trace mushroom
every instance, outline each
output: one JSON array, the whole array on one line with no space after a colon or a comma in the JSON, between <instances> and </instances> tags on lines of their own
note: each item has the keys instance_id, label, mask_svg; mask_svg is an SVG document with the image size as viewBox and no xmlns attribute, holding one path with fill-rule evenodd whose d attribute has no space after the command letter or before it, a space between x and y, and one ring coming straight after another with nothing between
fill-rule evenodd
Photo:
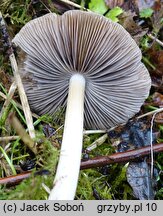
<instances>
[{"instance_id":1,"label":"mushroom","mask_svg":"<svg viewBox=\"0 0 163 216\"><path fill-rule=\"evenodd\" d=\"M100 15L90 12L72 10L67 12L60 16L52 13L43 16L27 23L14 38L13 42L21 48L26 54L26 59L22 68L23 80L29 102L32 110L41 115L46 113L54 115L59 107L66 107L66 112L61 151L53 188L51 191L49 199L56 200L70 200L74 199L80 167L83 136L83 122L85 128L92 129L107 129L111 127L125 122L140 110L141 105L148 96L151 84L149 73L141 61L141 51L129 34L122 26Z\"/></svg>"}]
</instances>

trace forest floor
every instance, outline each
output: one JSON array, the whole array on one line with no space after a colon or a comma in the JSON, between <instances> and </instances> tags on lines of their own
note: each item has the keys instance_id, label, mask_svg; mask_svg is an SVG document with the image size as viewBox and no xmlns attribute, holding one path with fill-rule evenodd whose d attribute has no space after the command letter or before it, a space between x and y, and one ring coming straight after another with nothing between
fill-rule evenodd
<instances>
[{"instance_id":1,"label":"forest floor","mask_svg":"<svg viewBox=\"0 0 163 216\"><path fill-rule=\"evenodd\" d=\"M151 76L152 84L149 97L146 100L138 113L124 125L120 125L105 131L96 131L92 132L88 131L84 134L84 141L81 168L76 196L75 198L80 200L111 199L158 199L163 200L163 86L163 1L159 0L155 1L134 0L128 1L97 0L67 1L30 0L0 0L0 10L5 21L5 26L0 17L0 116L0 200L17 199L47 199L49 189L52 185L57 165L62 137L64 120L64 113L62 110L53 118L47 115L39 116L35 113L32 113L36 137L33 140L26 131L29 123L25 117L24 110L20 94L14 81L14 56L18 57L15 49L10 42L14 36L28 21L41 16L51 11L61 15L65 11L74 9L79 10L90 10L100 14L121 24L130 34L134 39L142 52L142 61L147 68Z\"/></svg>"}]
</instances>

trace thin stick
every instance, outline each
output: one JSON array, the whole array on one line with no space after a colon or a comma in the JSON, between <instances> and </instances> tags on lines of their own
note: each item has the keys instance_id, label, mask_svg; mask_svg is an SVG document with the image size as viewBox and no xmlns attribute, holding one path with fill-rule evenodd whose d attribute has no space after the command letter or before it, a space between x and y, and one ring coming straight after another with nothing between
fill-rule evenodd
<instances>
[{"instance_id":1,"label":"thin stick","mask_svg":"<svg viewBox=\"0 0 163 216\"><path fill-rule=\"evenodd\" d=\"M28 134L24 128L21 124L20 122L14 114L15 113L10 113L9 117L9 121L12 126L16 131L18 135L19 135L22 140L35 155L37 154L37 150L34 142Z\"/></svg>"},{"instance_id":2,"label":"thin stick","mask_svg":"<svg viewBox=\"0 0 163 216\"><path fill-rule=\"evenodd\" d=\"M52 13L52 11L48 8L44 2L40 0L41 4L47 9L49 13Z\"/></svg>"},{"instance_id":3,"label":"thin stick","mask_svg":"<svg viewBox=\"0 0 163 216\"><path fill-rule=\"evenodd\" d=\"M163 108L159 108L159 109L149 112L138 117L136 118L139 119L140 119L146 116L154 114L153 118L152 116L151 127L151 140L154 140L152 138L152 130L154 118L156 114L163 111ZM103 137L106 140L105 138L107 135L108 134L104 135L98 139L85 149L89 152L94 149L100 145L104 143L102 143ZM92 130L84 131L84 134L90 134L94 133L92 134L99 133L104 133L108 132L107 133L115 129L118 126L114 126L116 127L113 127L107 130ZM151 142L151 175L153 175L153 156L152 141ZM120 124L123 125L125 124Z\"/></svg>"},{"instance_id":4,"label":"thin stick","mask_svg":"<svg viewBox=\"0 0 163 216\"><path fill-rule=\"evenodd\" d=\"M20 75L18 71L18 68L16 60L12 47L11 42L8 37L8 43L10 48L9 49L9 53L10 53L9 57L11 64L12 69L16 83L18 88L19 94L23 109L27 123L27 125L29 132L31 138L35 138L35 133L34 129L32 116L30 110L30 109L27 98L22 82ZM6 29L5 21L4 20L2 16L2 14L0 11L0 23L1 27Z\"/></svg>"},{"instance_id":5,"label":"thin stick","mask_svg":"<svg viewBox=\"0 0 163 216\"><path fill-rule=\"evenodd\" d=\"M62 129L64 125L61 125L55 132L55 134L60 130Z\"/></svg>"},{"instance_id":6,"label":"thin stick","mask_svg":"<svg viewBox=\"0 0 163 216\"><path fill-rule=\"evenodd\" d=\"M14 100L12 99L11 98L11 103L16 106L20 109L23 110L23 107L20 105L22 104L20 104ZM4 93L0 92L0 96L4 99L7 100L7 97ZM41 117L37 115L38 114L32 113L32 116L36 118L37 119Z\"/></svg>"},{"instance_id":7,"label":"thin stick","mask_svg":"<svg viewBox=\"0 0 163 216\"><path fill-rule=\"evenodd\" d=\"M0 142L2 142L7 141L5 142L16 140L20 137L18 136L8 136L6 137L0 137Z\"/></svg>"},{"instance_id":8,"label":"thin stick","mask_svg":"<svg viewBox=\"0 0 163 216\"><path fill-rule=\"evenodd\" d=\"M21 182L21 181L30 177L32 173L33 172L30 171L23 173L7 177L3 178L0 178L0 185L2 184L11 185L15 185Z\"/></svg>"},{"instance_id":9,"label":"thin stick","mask_svg":"<svg viewBox=\"0 0 163 216\"><path fill-rule=\"evenodd\" d=\"M45 173L43 169L42 171L36 171L34 174L33 171L27 171L20 174L10 176L2 178L0 178L0 185L3 184L7 185L8 186L13 186L20 183L23 180L29 178L32 174L33 172L34 176L38 176L44 174L44 175L48 175L48 173ZM44 187L44 190L45 188L48 194L50 189L48 189L48 187L44 184L41 185Z\"/></svg>"},{"instance_id":10,"label":"thin stick","mask_svg":"<svg viewBox=\"0 0 163 216\"><path fill-rule=\"evenodd\" d=\"M13 81L12 85L11 85L5 101L1 110L0 114L1 124L3 125L5 122L8 116L10 108L10 103L15 91L17 87L16 83L14 82Z\"/></svg>"},{"instance_id":11,"label":"thin stick","mask_svg":"<svg viewBox=\"0 0 163 216\"><path fill-rule=\"evenodd\" d=\"M115 126L109 129L105 130L86 130L82 133L85 135L93 134L102 133L107 133L117 128L119 125L118 125L116 126ZM120 125L124 125L125 124L120 124Z\"/></svg>"},{"instance_id":12,"label":"thin stick","mask_svg":"<svg viewBox=\"0 0 163 216\"><path fill-rule=\"evenodd\" d=\"M137 119L140 119L147 116L152 115L156 113L156 114L160 112L163 112L163 107L161 108L159 108L157 109L144 114L137 117Z\"/></svg>"},{"instance_id":13,"label":"thin stick","mask_svg":"<svg viewBox=\"0 0 163 216\"><path fill-rule=\"evenodd\" d=\"M142 157L144 157L150 154L151 148L151 146L150 145L145 147L133 150L125 151L127 152L116 153L109 156L101 156L90 159L86 161L82 161L81 164L81 169L86 169L96 167L104 166L109 164L118 163L125 163L130 161L134 161L138 159L142 159ZM163 143L161 143L153 145L153 151L154 153L158 153L163 152Z\"/></svg>"},{"instance_id":14,"label":"thin stick","mask_svg":"<svg viewBox=\"0 0 163 216\"><path fill-rule=\"evenodd\" d=\"M102 133L106 133L106 130L84 130L83 133L83 135L96 134Z\"/></svg>"},{"instance_id":15,"label":"thin stick","mask_svg":"<svg viewBox=\"0 0 163 216\"><path fill-rule=\"evenodd\" d=\"M98 167L107 165L115 163L126 163L126 162L138 160L139 158L141 159L144 157L149 155L150 153L150 146L149 146L138 149L132 150L126 152L118 153L113 154L109 156L102 156L90 159L86 161L81 161L81 165L80 169L82 170L85 169ZM19 174L14 176L4 177L6 178L0 178L0 184L10 184L14 185L27 178L32 174L32 171L27 171L29 172ZM154 144L153 147L154 152L157 153L163 152L163 143L159 143L161 144Z\"/></svg>"},{"instance_id":16,"label":"thin stick","mask_svg":"<svg viewBox=\"0 0 163 216\"><path fill-rule=\"evenodd\" d=\"M18 69L16 61L14 54L11 54L9 57L14 75L18 88L19 93L23 109L27 123L27 125L29 132L31 138L35 138L35 133L33 123L33 121L30 109L27 98L22 82L20 75L18 72Z\"/></svg>"},{"instance_id":17,"label":"thin stick","mask_svg":"<svg viewBox=\"0 0 163 216\"><path fill-rule=\"evenodd\" d=\"M148 37L155 41L160 45L163 47L163 42L158 39L152 35L150 34L148 34Z\"/></svg>"},{"instance_id":18,"label":"thin stick","mask_svg":"<svg viewBox=\"0 0 163 216\"><path fill-rule=\"evenodd\" d=\"M67 0L59 0L62 2L75 7L81 9L83 9L87 11L91 11L90 10L79 5L71 1Z\"/></svg>"},{"instance_id":19,"label":"thin stick","mask_svg":"<svg viewBox=\"0 0 163 216\"><path fill-rule=\"evenodd\" d=\"M153 176L153 160L154 162L153 157L154 159L153 152L153 143L152 145L153 137L152 133L153 131L153 125L154 119L156 115L156 113L155 113L152 118L151 122L150 133L150 139L151 153L151 179Z\"/></svg>"},{"instance_id":20,"label":"thin stick","mask_svg":"<svg viewBox=\"0 0 163 216\"><path fill-rule=\"evenodd\" d=\"M12 171L14 175L16 175L16 171L14 166L12 162L6 153L4 149L0 146L0 150L5 158Z\"/></svg>"},{"instance_id":21,"label":"thin stick","mask_svg":"<svg viewBox=\"0 0 163 216\"><path fill-rule=\"evenodd\" d=\"M154 71L156 68L147 58L143 56L142 59L145 63L149 65Z\"/></svg>"},{"instance_id":22,"label":"thin stick","mask_svg":"<svg viewBox=\"0 0 163 216\"><path fill-rule=\"evenodd\" d=\"M7 97L5 94L0 91L0 96L4 99L5 99L6 101Z\"/></svg>"},{"instance_id":23,"label":"thin stick","mask_svg":"<svg viewBox=\"0 0 163 216\"><path fill-rule=\"evenodd\" d=\"M48 186L43 183L41 184L44 190L49 194L50 194L50 188Z\"/></svg>"},{"instance_id":24,"label":"thin stick","mask_svg":"<svg viewBox=\"0 0 163 216\"><path fill-rule=\"evenodd\" d=\"M153 152L153 142L152 144L153 140L153 131L152 133L153 129L153 126L155 117L158 113L163 111L163 108L162 108L155 110L155 114L154 112L151 122L150 133L151 137L150 135L151 144L150 142L151 148L151 179L153 176L153 163L154 159Z\"/></svg>"},{"instance_id":25,"label":"thin stick","mask_svg":"<svg viewBox=\"0 0 163 216\"><path fill-rule=\"evenodd\" d=\"M91 145L86 148L86 152L90 152L91 151L97 147L103 144L106 140L108 136L109 135L105 134L99 138L92 143Z\"/></svg>"},{"instance_id":26,"label":"thin stick","mask_svg":"<svg viewBox=\"0 0 163 216\"><path fill-rule=\"evenodd\" d=\"M17 87L16 83L14 81L10 87L6 100L2 108L0 116L2 116L3 113L5 109L10 103L11 99L12 99L14 94Z\"/></svg>"}]
</instances>

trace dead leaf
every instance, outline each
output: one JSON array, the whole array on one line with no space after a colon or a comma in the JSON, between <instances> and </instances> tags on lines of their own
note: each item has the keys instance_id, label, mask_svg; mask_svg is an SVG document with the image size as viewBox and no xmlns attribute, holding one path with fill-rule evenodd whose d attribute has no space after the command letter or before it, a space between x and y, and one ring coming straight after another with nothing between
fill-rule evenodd
<instances>
[{"instance_id":1,"label":"dead leaf","mask_svg":"<svg viewBox=\"0 0 163 216\"><path fill-rule=\"evenodd\" d=\"M128 182L131 186L133 190L134 194L135 197L140 200L153 200L154 198L155 190L154 192L153 184L154 180L151 179L150 174L150 169L146 161L138 163L130 163L130 164L127 169L127 180Z\"/></svg>"},{"instance_id":2,"label":"dead leaf","mask_svg":"<svg viewBox=\"0 0 163 216\"><path fill-rule=\"evenodd\" d=\"M153 56L155 61L158 65L163 67L163 50L160 50L159 52L158 50L155 56Z\"/></svg>"},{"instance_id":3,"label":"dead leaf","mask_svg":"<svg viewBox=\"0 0 163 216\"><path fill-rule=\"evenodd\" d=\"M160 92L155 92L152 97L152 99L155 105L161 107L163 107L163 94L158 93Z\"/></svg>"},{"instance_id":4,"label":"dead leaf","mask_svg":"<svg viewBox=\"0 0 163 216\"><path fill-rule=\"evenodd\" d=\"M159 72L160 73L162 72L159 70L158 71L156 70L151 74L152 84L152 85L157 91L162 92L163 92L163 76L161 74L159 76Z\"/></svg>"},{"instance_id":5,"label":"dead leaf","mask_svg":"<svg viewBox=\"0 0 163 216\"><path fill-rule=\"evenodd\" d=\"M122 8L124 11L129 11L130 9L130 11L138 13L137 1L135 0L126 1L124 0L114 0L116 1L112 0L105 0L106 5L110 8L112 9L113 8L117 6Z\"/></svg>"},{"instance_id":6,"label":"dead leaf","mask_svg":"<svg viewBox=\"0 0 163 216\"><path fill-rule=\"evenodd\" d=\"M147 0L140 0L136 1L137 3L137 4L139 11L140 11L146 8L150 8L154 5L155 1Z\"/></svg>"},{"instance_id":7,"label":"dead leaf","mask_svg":"<svg viewBox=\"0 0 163 216\"><path fill-rule=\"evenodd\" d=\"M59 14L60 13L61 14L69 10L73 10L76 8L74 6L70 5L69 4L65 2L61 2L60 0L52 0L51 3L53 6L54 7L55 7Z\"/></svg>"},{"instance_id":8,"label":"dead leaf","mask_svg":"<svg viewBox=\"0 0 163 216\"><path fill-rule=\"evenodd\" d=\"M152 25L154 29L154 30L156 33L160 31L160 30L163 26L163 23L161 21L163 17L163 2L159 1L155 1L155 3L152 8L154 11L154 13L151 19L152 21Z\"/></svg>"},{"instance_id":9,"label":"dead leaf","mask_svg":"<svg viewBox=\"0 0 163 216\"><path fill-rule=\"evenodd\" d=\"M152 44L154 45L148 50L148 54L150 57L150 61L151 59L152 63L156 64L156 68L158 65L158 68L163 67L163 50L159 50L158 51L157 46L156 44Z\"/></svg>"},{"instance_id":10,"label":"dead leaf","mask_svg":"<svg viewBox=\"0 0 163 216\"><path fill-rule=\"evenodd\" d=\"M108 132L108 135L112 144L116 147L118 152L124 152L124 151L133 149L145 146L150 145L151 140L150 121L144 120L132 120L134 121L129 121L126 125L116 128L115 131ZM153 134L153 143L155 143L160 134L159 133L154 131Z\"/></svg>"},{"instance_id":11,"label":"dead leaf","mask_svg":"<svg viewBox=\"0 0 163 216\"><path fill-rule=\"evenodd\" d=\"M130 11L129 10L137 14L138 14L139 11L137 3L137 0L131 0L129 1L125 1L123 5L122 4L122 8L126 11Z\"/></svg>"},{"instance_id":12,"label":"dead leaf","mask_svg":"<svg viewBox=\"0 0 163 216\"><path fill-rule=\"evenodd\" d=\"M124 3L124 0L105 0L105 4L110 8L112 9L113 8L117 6L121 7Z\"/></svg>"},{"instance_id":13,"label":"dead leaf","mask_svg":"<svg viewBox=\"0 0 163 216\"><path fill-rule=\"evenodd\" d=\"M56 131L55 129L48 124L44 124L43 127L43 131L46 137L50 137L54 135Z\"/></svg>"},{"instance_id":14,"label":"dead leaf","mask_svg":"<svg viewBox=\"0 0 163 216\"><path fill-rule=\"evenodd\" d=\"M139 43L141 38L147 33L148 29L144 29L140 26L134 21L134 17L136 16L136 13L130 11L126 11L128 12L124 12L121 16L120 14L120 23L131 35L137 43L138 45Z\"/></svg>"},{"instance_id":15,"label":"dead leaf","mask_svg":"<svg viewBox=\"0 0 163 216\"><path fill-rule=\"evenodd\" d=\"M22 160L19 165L20 165L20 166L23 171L27 171L32 169L35 168L36 164L36 162L32 159L28 159L26 160Z\"/></svg>"},{"instance_id":16,"label":"dead leaf","mask_svg":"<svg viewBox=\"0 0 163 216\"><path fill-rule=\"evenodd\" d=\"M154 3L152 7L153 10L156 11L160 11L162 2L160 1L162 0L156 0L158 1L154 1Z\"/></svg>"},{"instance_id":17,"label":"dead leaf","mask_svg":"<svg viewBox=\"0 0 163 216\"><path fill-rule=\"evenodd\" d=\"M120 14L120 24L131 34L135 34L137 32L142 30L142 28L136 24L136 23L133 18L137 15L136 14L130 11L126 11L128 12L124 12L121 16Z\"/></svg>"},{"instance_id":18,"label":"dead leaf","mask_svg":"<svg viewBox=\"0 0 163 216\"><path fill-rule=\"evenodd\" d=\"M159 113L155 116L155 117L154 121L159 124L163 124L163 112Z\"/></svg>"},{"instance_id":19,"label":"dead leaf","mask_svg":"<svg viewBox=\"0 0 163 216\"><path fill-rule=\"evenodd\" d=\"M5 87L7 91L9 90L11 83L11 77L6 73L2 70L0 70L0 81L1 79L0 83L1 81L2 83Z\"/></svg>"},{"instance_id":20,"label":"dead leaf","mask_svg":"<svg viewBox=\"0 0 163 216\"><path fill-rule=\"evenodd\" d=\"M158 50L158 47L156 43L155 42L149 50L148 48L147 54L149 58L149 60L155 68L155 70L154 70L150 68L147 69L149 69L152 80L152 86L156 88L157 90L155 91L163 92L163 50Z\"/></svg>"}]
</instances>

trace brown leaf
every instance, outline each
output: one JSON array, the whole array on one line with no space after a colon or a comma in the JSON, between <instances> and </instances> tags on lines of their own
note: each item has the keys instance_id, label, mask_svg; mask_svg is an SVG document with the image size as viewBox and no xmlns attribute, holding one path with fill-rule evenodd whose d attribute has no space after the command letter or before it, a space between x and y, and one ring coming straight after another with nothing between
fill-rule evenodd
<instances>
[{"instance_id":1,"label":"brown leaf","mask_svg":"<svg viewBox=\"0 0 163 216\"><path fill-rule=\"evenodd\" d=\"M163 94L161 94L157 92L155 92L152 97L153 101L155 104L156 105L160 107L163 107Z\"/></svg>"},{"instance_id":2,"label":"brown leaf","mask_svg":"<svg viewBox=\"0 0 163 216\"><path fill-rule=\"evenodd\" d=\"M137 14L138 10L137 5L137 0L132 0L128 1L122 0L114 0L116 1L112 0L105 0L106 5L110 8L112 9L113 8L117 6L122 8L122 9L126 11L131 10L129 11L136 12Z\"/></svg>"},{"instance_id":3,"label":"brown leaf","mask_svg":"<svg viewBox=\"0 0 163 216\"><path fill-rule=\"evenodd\" d=\"M154 120L156 123L163 124L163 112L162 112L160 113L159 113L156 115Z\"/></svg>"},{"instance_id":4,"label":"brown leaf","mask_svg":"<svg viewBox=\"0 0 163 216\"><path fill-rule=\"evenodd\" d=\"M157 92L159 88L159 91L163 92L163 50L158 50L156 45L155 42L152 47L147 51L147 53L149 57L150 62L155 66L155 70L152 70L151 73L152 81L152 85L157 88Z\"/></svg>"},{"instance_id":5,"label":"brown leaf","mask_svg":"<svg viewBox=\"0 0 163 216\"><path fill-rule=\"evenodd\" d=\"M105 3L109 8L113 8L117 6L121 7L124 3L124 0L105 0Z\"/></svg>"},{"instance_id":6,"label":"brown leaf","mask_svg":"<svg viewBox=\"0 0 163 216\"><path fill-rule=\"evenodd\" d=\"M136 14L130 11L126 11L128 12L124 12L120 17L120 21L121 25L123 25L124 28L130 33L137 31L139 30L137 29L141 30L141 27L137 25L133 19L134 16L135 18Z\"/></svg>"},{"instance_id":7,"label":"brown leaf","mask_svg":"<svg viewBox=\"0 0 163 216\"><path fill-rule=\"evenodd\" d=\"M162 4L160 0L158 0L154 2L153 7L152 5L153 10L158 11L160 11L161 7L161 3Z\"/></svg>"},{"instance_id":8,"label":"brown leaf","mask_svg":"<svg viewBox=\"0 0 163 216\"><path fill-rule=\"evenodd\" d=\"M155 58L156 63L160 66L163 66L163 50L159 50L161 51L157 51Z\"/></svg>"},{"instance_id":9,"label":"brown leaf","mask_svg":"<svg viewBox=\"0 0 163 216\"><path fill-rule=\"evenodd\" d=\"M163 76L160 75L160 76L157 74L156 69L152 75L151 73L152 82L152 86L156 88L157 90L158 91L163 92ZM160 71L157 72L160 73Z\"/></svg>"},{"instance_id":10,"label":"brown leaf","mask_svg":"<svg viewBox=\"0 0 163 216\"><path fill-rule=\"evenodd\" d=\"M152 24L155 31L155 32L159 32L159 31L163 25L161 21L161 20L163 17L163 2L158 1L157 0L152 8L154 11L154 13L151 19L152 20Z\"/></svg>"},{"instance_id":11,"label":"brown leaf","mask_svg":"<svg viewBox=\"0 0 163 216\"><path fill-rule=\"evenodd\" d=\"M0 82L2 82L2 83L7 90L9 90L11 84L11 80L10 76L6 73L5 74L4 70L0 70Z\"/></svg>"},{"instance_id":12,"label":"brown leaf","mask_svg":"<svg viewBox=\"0 0 163 216\"><path fill-rule=\"evenodd\" d=\"M61 14L69 10L73 10L76 8L74 7L73 6L68 4L69 3L63 2L62 2L59 0L52 0L51 3L52 1L51 5L52 3L54 8L55 7L60 14Z\"/></svg>"},{"instance_id":13,"label":"brown leaf","mask_svg":"<svg viewBox=\"0 0 163 216\"><path fill-rule=\"evenodd\" d=\"M137 43L138 45L141 38L142 37L146 34L148 30L146 29L142 29L142 27L137 24L134 20L134 18L136 15L136 13L130 11L124 12L120 17L120 23L131 35Z\"/></svg>"},{"instance_id":14,"label":"brown leaf","mask_svg":"<svg viewBox=\"0 0 163 216\"><path fill-rule=\"evenodd\" d=\"M146 8L150 8L154 5L155 1L147 0L137 0L137 2L136 0L137 4L139 11L140 11Z\"/></svg>"},{"instance_id":15,"label":"brown leaf","mask_svg":"<svg viewBox=\"0 0 163 216\"><path fill-rule=\"evenodd\" d=\"M150 56L151 58L153 63L157 64L157 66L158 68L163 67L163 50L159 50L159 51L153 49L151 52L149 50Z\"/></svg>"}]
</instances>

